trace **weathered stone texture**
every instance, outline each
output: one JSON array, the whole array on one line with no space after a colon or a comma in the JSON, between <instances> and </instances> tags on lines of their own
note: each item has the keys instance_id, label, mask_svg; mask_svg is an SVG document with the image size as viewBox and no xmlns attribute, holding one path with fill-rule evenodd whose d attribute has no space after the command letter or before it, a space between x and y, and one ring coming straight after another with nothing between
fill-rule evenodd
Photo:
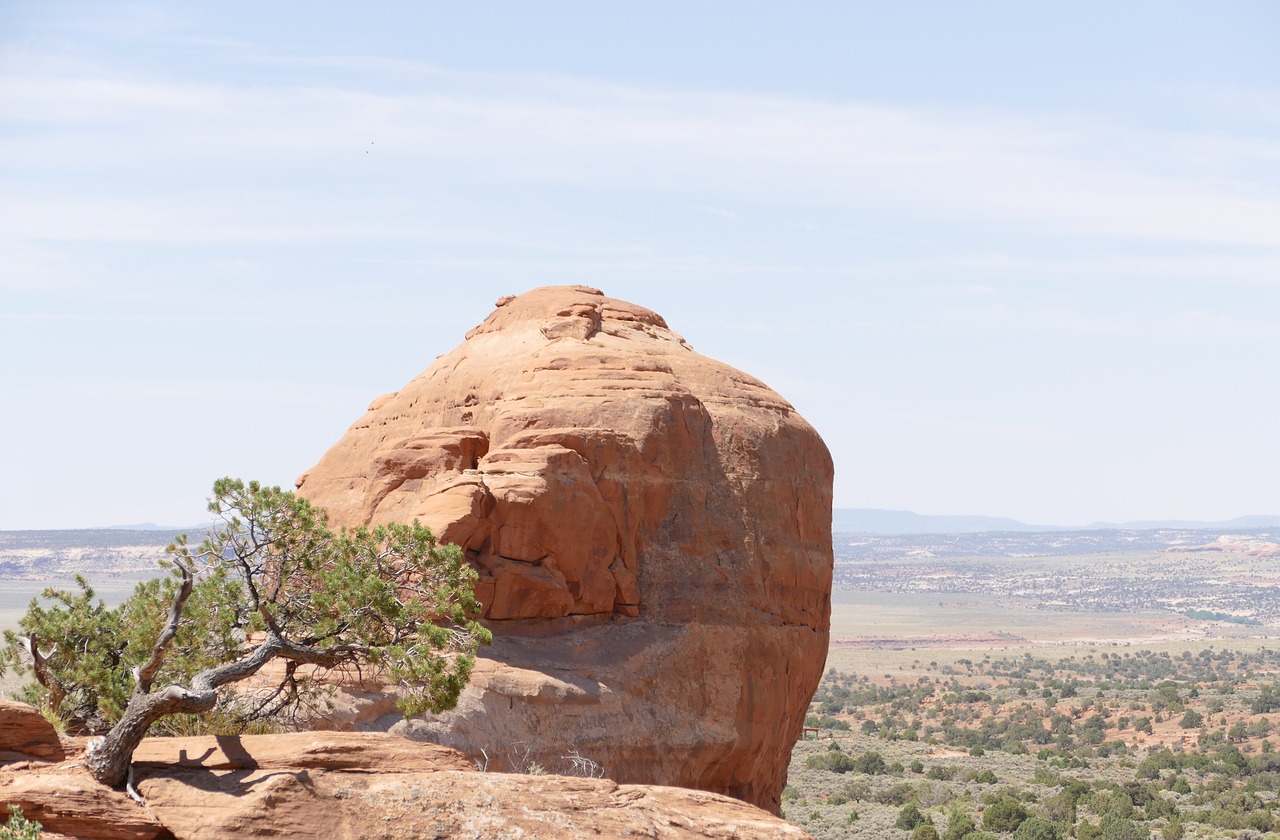
<instances>
[{"instance_id":1,"label":"weathered stone texture","mask_svg":"<svg viewBox=\"0 0 1280 840\"><path fill-rule=\"evenodd\" d=\"M495 312L401 391L380 398L298 483L300 493L328 510L334 523L355 525L421 519L444 541L461 544L482 574L478 590L496 639L455 711L397 727L407 735L502 759L536 760L552 770L574 748L601 763L617 781L680 785L728 794L777 812L790 751L822 671L827 646L832 565L830 516L833 463L820 437L781 396L747 374L695 353L656 313L582 286L544 288L500 300Z\"/></svg>"},{"instance_id":2,"label":"weathered stone texture","mask_svg":"<svg viewBox=\"0 0 1280 840\"><path fill-rule=\"evenodd\" d=\"M52 724L30 705L6 699L0 699L0 761L33 758L45 760L61 760L64 756L64 751L57 733Z\"/></svg>"},{"instance_id":3,"label":"weathered stone texture","mask_svg":"<svg viewBox=\"0 0 1280 840\"><path fill-rule=\"evenodd\" d=\"M76 761L20 767L0 766L0 807L12 803L45 826L45 837L97 838L101 840L248 840L252 838L329 838L333 840L515 838L565 840L651 837L672 840L802 840L810 835L750 805L712 794L671 788L621 785L611 780L479 773L464 756L445 748L407 741L384 733L301 733L290 735L146 739L135 755L137 787L145 806L92 780Z\"/></svg>"}]
</instances>

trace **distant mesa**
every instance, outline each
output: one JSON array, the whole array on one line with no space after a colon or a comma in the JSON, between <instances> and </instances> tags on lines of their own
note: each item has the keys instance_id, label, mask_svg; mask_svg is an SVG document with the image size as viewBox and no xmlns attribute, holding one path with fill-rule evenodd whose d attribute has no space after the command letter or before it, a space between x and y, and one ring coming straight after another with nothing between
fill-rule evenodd
<instances>
[{"instance_id":1,"label":"distant mesa","mask_svg":"<svg viewBox=\"0 0 1280 840\"><path fill-rule=\"evenodd\" d=\"M1011 531L1042 531L1055 530L1054 526L1038 526L1025 524L1010 518L979 516L931 516L898 510L838 508L833 510L833 531L837 533L856 533L894 535L923 534L951 534Z\"/></svg>"},{"instance_id":2,"label":"distant mesa","mask_svg":"<svg viewBox=\"0 0 1280 840\"><path fill-rule=\"evenodd\" d=\"M1171 547L1170 551L1191 553L1198 552L1221 552L1227 554L1238 554L1242 556L1261 557L1274 557L1280 555L1280 544L1273 541L1238 535L1221 535L1214 540L1203 544L1181 545Z\"/></svg>"},{"instance_id":3,"label":"distant mesa","mask_svg":"<svg viewBox=\"0 0 1280 840\"><path fill-rule=\"evenodd\" d=\"M1195 529L1238 529L1280 527L1280 516L1252 515L1217 521L1183 520L1154 520L1119 522L1096 522L1086 525L1055 525L1029 524L1005 517L946 515L923 515L909 511L859 508L835 508L833 512L833 532L838 533L859 533L885 535L942 534L961 534L999 532L1043 533L1057 531Z\"/></svg>"},{"instance_id":4,"label":"distant mesa","mask_svg":"<svg viewBox=\"0 0 1280 840\"><path fill-rule=\"evenodd\" d=\"M823 669L827 649L832 571L832 459L817 432L785 400L756 378L694 352L658 313L583 286L562 286L502 298L488 318L401 390L378 398L318 463L298 480L299 492L348 525L421 519L443 540L460 544L482 575L477 589L496 637L455 711L408 723L359 721L501 761L514 747L547 766L574 749L598 762L618 781L679 785L728 794L778 813L788 757Z\"/></svg>"}]
</instances>

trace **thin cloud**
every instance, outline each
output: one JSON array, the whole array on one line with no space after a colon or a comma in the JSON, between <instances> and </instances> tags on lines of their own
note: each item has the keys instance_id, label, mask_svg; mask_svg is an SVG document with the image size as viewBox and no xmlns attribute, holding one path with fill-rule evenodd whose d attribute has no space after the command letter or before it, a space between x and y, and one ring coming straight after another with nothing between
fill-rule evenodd
<instances>
[{"instance_id":1,"label":"thin cloud","mask_svg":"<svg viewBox=\"0 0 1280 840\"><path fill-rule=\"evenodd\" d=\"M72 62L42 61L18 74L11 55L0 89L11 130L0 146L8 158L38 172L116 169L126 192L131 170L165 173L203 165L205 178L243 183L260 171L315 178L317 184L359 185L371 138L376 141L376 166L436 174L447 183L522 183L587 188L709 193L795 206L891 209L938 219L994 221L1020 231L1087 237L1280 247L1280 202L1266 173L1280 154L1280 143L1261 137L1207 137L1102 124L1065 126L1058 120L737 94L668 91L545 77L532 89L529 79L433 72L425 65L419 90L387 93L369 84L353 58L349 79L324 86L207 84L88 71ZM204 222L189 214L204 238L297 238L291 223L245 226ZM82 194L65 184L58 190L41 189L42 200L89 221ZM119 229L111 206L98 205L103 239ZM20 216L37 197L19 189L9 195ZM363 236L343 225L317 225L331 235Z\"/></svg>"},{"instance_id":2,"label":"thin cloud","mask_svg":"<svg viewBox=\"0 0 1280 840\"><path fill-rule=\"evenodd\" d=\"M730 220L738 220L738 214L732 211L716 207L705 205L697 206L697 209L702 212Z\"/></svg>"}]
</instances>

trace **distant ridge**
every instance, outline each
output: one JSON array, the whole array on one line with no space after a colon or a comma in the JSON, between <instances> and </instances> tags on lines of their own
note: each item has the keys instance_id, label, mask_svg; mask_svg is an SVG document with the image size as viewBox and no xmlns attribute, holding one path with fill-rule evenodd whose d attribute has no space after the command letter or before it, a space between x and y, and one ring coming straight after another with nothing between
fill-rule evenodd
<instances>
[{"instance_id":1,"label":"distant ridge","mask_svg":"<svg viewBox=\"0 0 1280 840\"><path fill-rule=\"evenodd\" d=\"M916 534L949 534L1003 531L1023 531L1030 532L1060 530L1054 526L1029 525L1007 517L948 515L922 515L910 511L875 509L856 509L838 508L833 510L833 532L895 535Z\"/></svg>"},{"instance_id":2,"label":"distant ridge","mask_svg":"<svg viewBox=\"0 0 1280 840\"><path fill-rule=\"evenodd\" d=\"M875 509L835 508L833 512L833 531L837 533L858 533L888 535L933 534L959 534L993 532L1032 532L1110 530L1149 530L1166 528L1187 529L1208 529L1255 528L1280 526L1280 515L1249 515L1223 521L1173 520L1150 520L1115 523L1097 522L1086 525L1051 525L1029 524L1007 517L948 515L922 515L910 511Z\"/></svg>"},{"instance_id":3,"label":"distant ridge","mask_svg":"<svg viewBox=\"0 0 1280 840\"><path fill-rule=\"evenodd\" d=\"M1280 515L1248 515L1220 521L1186 520L1139 520L1116 523L1100 521L1084 525L1056 525L1028 524L1012 518L971 515L922 515L911 511L855 508L835 508L832 512L832 529L834 533L855 533L879 535L965 534L1001 532L1040 533L1060 531L1068 532L1112 530L1144 530L1177 529L1183 530L1280 528ZM26 534L67 535L92 531L119 532L123 539L126 532L174 535L182 533L193 535L201 534L213 526L213 522L190 526L163 526L150 523L133 524L74 529L0 530L0 534Z\"/></svg>"},{"instance_id":4,"label":"distant ridge","mask_svg":"<svg viewBox=\"0 0 1280 840\"><path fill-rule=\"evenodd\" d=\"M1128 530L1143 530L1167 528L1198 529L1262 528L1280 526L1280 516L1262 515L1245 515L1228 520L1216 521L1178 520L1162 520L1154 521L1144 520L1115 523L1098 522L1072 530L1121 529Z\"/></svg>"},{"instance_id":5,"label":"distant ridge","mask_svg":"<svg viewBox=\"0 0 1280 840\"><path fill-rule=\"evenodd\" d=\"M208 522L195 525L179 526L158 525L153 523L143 523L105 526L93 530L130 531L162 531L174 534L203 532L213 527L214 523Z\"/></svg>"}]
</instances>

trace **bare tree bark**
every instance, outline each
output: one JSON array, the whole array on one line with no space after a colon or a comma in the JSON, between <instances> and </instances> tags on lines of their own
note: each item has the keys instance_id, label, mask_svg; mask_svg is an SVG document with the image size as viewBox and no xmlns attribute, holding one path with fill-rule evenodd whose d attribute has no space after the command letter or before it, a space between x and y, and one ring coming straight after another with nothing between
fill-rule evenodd
<instances>
[{"instance_id":1,"label":"bare tree bark","mask_svg":"<svg viewBox=\"0 0 1280 840\"><path fill-rule=\"evenodd\" d=\"M178 590L175 594L165 626L154 644L151 655L147 663L133 670L135 681L135 693L139 691L145 693L150 691L154 678L162 665L168 650L177 634L182 611L193 590L193 572L188 564L180 561L177 566L183 578Z\"/></svg>"},{"instance_id":2,"label":"bare tree bark","mask_svg":"<svg viewBox=\"0 0 1280 840\"><path fill-rule=\"evenodd\" d=\"M39 648L37 635L33 632L31 637L17 636L19 643L26 647L31 656L33 665L33 672L36 679L49 693L48 705L50 709L57 710L67 695L66 687L56 677L48 667L47 657L53 656L57 649L57 645L47 654L42 654Z\"/></svg>"},{"instance_id":3,"label":"bare tree bark","mask_svg":"<svg viewBox=\"0 0 1280 840\"><path fill-rule=\"evenodd\" d=\"M216 703L217 695L215 690L197 692L173 685L157 693L142 693L135 690L122 717L101 740L92 741L83 763L96 780L111 787L119 787L126 780L133 753L154 722L168 715L183 713L199 713L211 710Z\"/></svg>"}]
</instances>

